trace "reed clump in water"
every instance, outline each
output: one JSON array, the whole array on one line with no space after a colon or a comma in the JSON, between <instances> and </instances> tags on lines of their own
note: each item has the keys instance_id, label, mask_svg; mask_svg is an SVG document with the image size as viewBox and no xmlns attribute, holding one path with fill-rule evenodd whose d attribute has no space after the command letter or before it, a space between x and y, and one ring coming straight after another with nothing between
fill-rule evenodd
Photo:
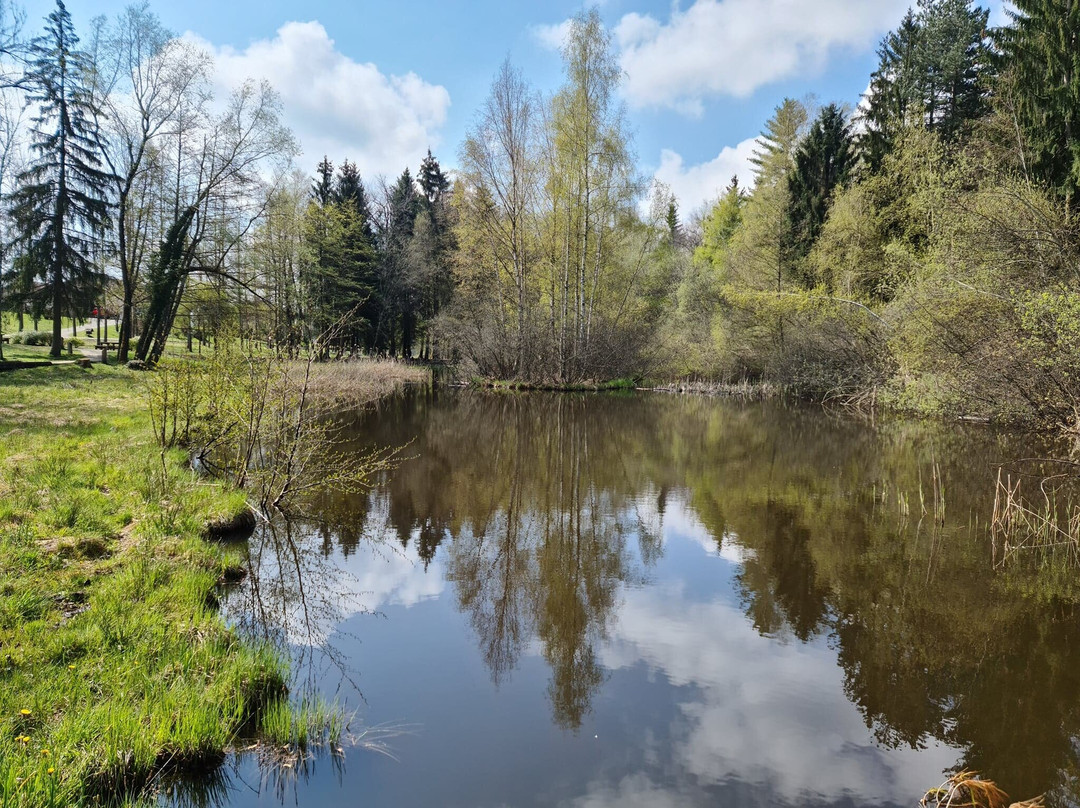
<instances>
[{"instance_id":1,"label":"reed clump in water","mask_svg":"<svg viewBox=\"0 0 1080 808\"><path fill-rule=\"evenodd\" d=\"M1062 560L1071 565L1080 565L1080 507L1070 500L1062 501L1059 489L1040 486L1042 502L1033 502L1021 492L1021 479L1015 479L999 470L991 524L991 531L994 565L1001 568L1020 555L1036 553L1044 560Z\"/></svg>"}]
</instances>

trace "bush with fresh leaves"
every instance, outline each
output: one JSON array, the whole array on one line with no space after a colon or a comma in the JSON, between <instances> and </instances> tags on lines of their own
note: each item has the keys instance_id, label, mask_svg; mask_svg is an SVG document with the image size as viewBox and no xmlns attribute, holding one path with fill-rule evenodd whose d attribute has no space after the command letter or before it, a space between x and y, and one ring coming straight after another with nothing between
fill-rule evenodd
<instances>
[{"instance_id":1,"label":"bush with fresh leaves","mask_svg":"<svg viewBox=\"0 0 1080 808\"><path fill-rule=\"evenodd\" d=\"M33 331L29 332L21 332L12 336L11 340L12 344L19 344L29 346L47 346L51 344L52 337L50 333L42 331Z\"/></svg>"}]
</instances>

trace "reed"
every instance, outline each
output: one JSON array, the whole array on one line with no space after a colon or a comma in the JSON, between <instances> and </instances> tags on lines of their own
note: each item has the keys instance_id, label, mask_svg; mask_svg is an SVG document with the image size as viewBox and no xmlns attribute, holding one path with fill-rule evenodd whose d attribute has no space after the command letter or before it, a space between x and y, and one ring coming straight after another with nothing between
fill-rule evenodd
<instances>
[{"instance_id":1,"label":"reed","mask_svg":"<svg viewBox=\"0 0 1080 808\"><path fill-rule=\"evenodd\" d=\"M1041 501L1034 502L1022 492L1022 481L999 469L996 482L993 509L990 527L992 542L992 556L995 567L1003 567L1022 556L1036 556L1041 562L1055 561L1074 566L1080 563L1080 508L1057 488L1040 486Z\"/></svg>"}]
</instances>

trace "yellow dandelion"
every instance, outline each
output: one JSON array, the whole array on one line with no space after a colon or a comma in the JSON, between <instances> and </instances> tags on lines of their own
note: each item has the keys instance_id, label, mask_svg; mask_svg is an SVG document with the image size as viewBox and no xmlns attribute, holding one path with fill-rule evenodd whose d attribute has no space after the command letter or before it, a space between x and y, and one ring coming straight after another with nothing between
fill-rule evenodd
<instances>
[{"instance_id":1,"label":"yellow dandelion","mask_svg":"<svg viewBox=\"0 0 1080 808\"><path fill-rule=\"evenodd\" d=\"M32 713L32 711L28 709L21 709L20 711L20 715L25 716L30 716Z\"/></svg>"},{"instance_id":2,"label":"yellow dandelion","mask_svg":"<svg viewBox=\"0 0 1080 808\"><path fill-rule=\"evenodd\" d=\"M46 748L41 750L41 754L43 757L47 757L50 755L50 751Z\"/></svg>"},{"instance_id":3,"label":"yellow dandelion","mask_svg":"<svg viewBox=\"0 0 1080 808\"><path fill-rule=\"evenodd\" d=\"M73 670L77 667L73 664L69 664L68 667L68 669Z\"/></svg>"},{"instance_id":4,"label":"yellow dandelion","mask_svg":"<svg viewBox=\"0 0 1080 808\"><path fill-rule=\"evenodd\" d=\"M52 775L55 771L54 767L50 767L47 769L47 773L51 775L51 773Z\"/></svg>"}]
</instances>

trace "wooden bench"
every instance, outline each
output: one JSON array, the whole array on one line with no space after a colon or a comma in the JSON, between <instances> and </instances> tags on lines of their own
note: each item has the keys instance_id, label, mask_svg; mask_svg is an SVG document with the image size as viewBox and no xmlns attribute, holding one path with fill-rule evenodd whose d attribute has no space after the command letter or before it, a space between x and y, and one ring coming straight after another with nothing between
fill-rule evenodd
<instances>
[{"instance_id":1,"label":"wooden bench","mask_svg":"<svg viewBox=\"0 0 1080 808\"><path fill-rule=\"evenodd\" d=\"M7 336L0 336L0 343L5 344L9 344L11 339Z\"/></svg>"},{"instance_id":2,"label":"wooden bench","mask_svg":"<svg viewBox=\"0 0 1080 808\"><path fill-rule=\"evenodd\" d=\"M96 344L97 350L118 350L120 346L120 342L106 341L100 341Z\"/></svg>"}]
</instances>

